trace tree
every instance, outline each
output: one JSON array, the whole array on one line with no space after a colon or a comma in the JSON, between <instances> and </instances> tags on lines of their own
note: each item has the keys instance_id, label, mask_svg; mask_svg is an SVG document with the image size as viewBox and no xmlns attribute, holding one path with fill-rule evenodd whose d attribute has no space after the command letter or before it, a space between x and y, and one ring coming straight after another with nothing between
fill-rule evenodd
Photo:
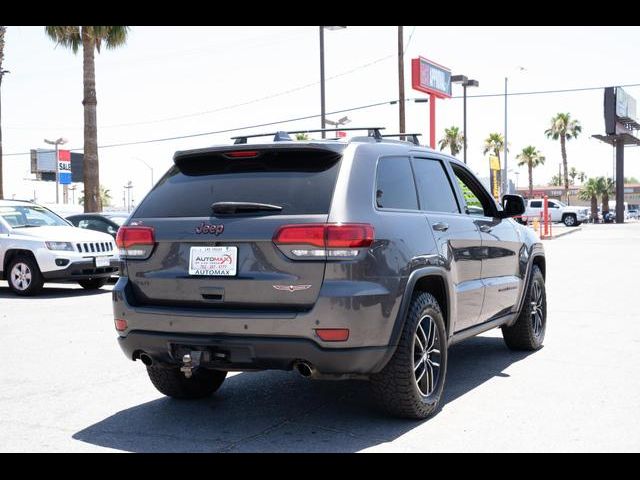
<instances>
[{"instance_id":1,"label":"tree","mask_svg":"<svg viewBox=\"0 0 640 480\"><path fill-rule=\"evenodd\" d=\"M8 72L2 69L2 65L4 57L4 38L6 30L6 26L0 26L0 96L1 94L1 88L3 75ZM3 162L2 141L1 118L1 102L0 104L0 199L4 199L3 192Z\"/></svg>"},{"instance_id":2,"label":"tree","mask_svg":"<svg viewBox=\"0 0 640 480\"><path fill-rule=\"evenodd\" d=\"M533 179L532 175L533 169L545 163L545 157L534 146L530 145L522 149L524 150L515 157L518 161L518 166L527 166L528 171L529 189L529 197L533 197Z\"/></svg>"},{"instance_id":3,"label":"tree","mask_svg":"<svg viewBox=\"0 0 640 480\"><path fill-rule=\"evenodd\" d=\"M611 178L605 177L600 177L597 179L599 186L600 192L602 196L602 211L603 215L610 211L609 204L609 197L614 194L615 190L615 184Z\"/></svg>"},{"instance_id":4,"label":"tree","mask_svg":"<svg viewBox=\"0 0 640 480\"><path fill-rule=\"evenodd\" d=\"M111 205L112 197L109 190L101 184L99 188L100 192L100 202L103 207L107 207ZM84 195L79 197L78 202L81 205L85 205L85 200ZM85 212L87 211L85 208Z\"/></svg>"},{"instance_id":5,"label":"tree","mask_svg":"<svg viewBox=\"0 0 640 480\"><path fill-rule=\"evenodd\" d=\"M48 26L44 28L48 36L58 44L71 49L75 55L82 46L83 56L83 87L84 91L82 103L84 107L84 184L87 200L84 204L85 212L98 211L102 210L99 187L99 165L97 141L97 100L95 80L95 50L99 53L103 42L110 50L126 43L129 26Z\"/></svg>"},{"instance_id":6,"label":"tree","mask_svg":"<svg viewBox=\"0 0 640 480\"><path fill-rule=\"evenodd\" d=\"M295 139L298 141L305 141L310 139L309 135L306 133L299 133L295 134Z\"/></svg>"},{"instance_id":7,"label":"tree","mask_svg":"<svg viewBox=\"0 0 640 480\"><path fill-rule=\"evenodd\" d=\"M636 184L640 183L637 178L633 176L629 177L624 176L624 183L627 184Z\"/></svg>"},{"instance_id":8,"label":"tree","mask_svg":"<svg viewBox=\"0 0 640 480\"><path fill-rule=\"evenodd\" d=\"M583 184L577 196L582 200L591 202L591 219L594 224L597 220L598 197L601 193L598 179L592 178Z\"/></svg>"},{"instance_id":9,"label":"tree","mask_svg":"<svg viewBox=\"0 0 640 480\"><path fill-rule=\"evenodd\" d=\"M444 133L444 137L438 141L439 146L441 151L448 147L449 147L452 156L455 156L462 150L464 142L464 135L460 132L459 127L453 126L449 128L445 128Z\"/></svg>"},{"instance_id":10,"label":"tree","mask_svg":"<svg viewBox=\"0 0 640 480\"><path fill-rule=\"evenodd\" d=\"M551 186L562 186L563 182L562 177L558 174L555 175L554 174L549 182L550 187Z\"/></svg>"},{"instance_id":11,"label":"tree","mask_svg":"<svg viewBox=\"0 0 640 480\"><path fill-rule=\"evenodd\" d=\"M496 133L490 133L488 137L485 139L484 144L483 154L489 153L498 157L498 160L500 160L500 152L505 150L504 138L502 134Z\"/></svg>"},{"instance_id":12,"label":"tree","mask_svg":"<svg viewBox=\"0 0 640 480\"><path fill-rule=\"evenodd\" d=\"M581 184L584 183L587 178L587 176L585 172L584 171L580 171L577 177Z\"/></svg>"},{"instance_id":13,"label":"tree","mask_svg":"<svg viewBox=\"0 0 640 480\"><path fill-rule=\"evenodd\" d=\"M570 114L568 113L558 113L551 121L551 127L545 131L546 137L555 140L560 140L561 149L561 153L563 161L564 185L565 191L565 199L568 204L568 198L569 180L566 147L566 141L577 137L581 131L581 126L578 120L571 119Z\"/></svg>"}]
</instances>

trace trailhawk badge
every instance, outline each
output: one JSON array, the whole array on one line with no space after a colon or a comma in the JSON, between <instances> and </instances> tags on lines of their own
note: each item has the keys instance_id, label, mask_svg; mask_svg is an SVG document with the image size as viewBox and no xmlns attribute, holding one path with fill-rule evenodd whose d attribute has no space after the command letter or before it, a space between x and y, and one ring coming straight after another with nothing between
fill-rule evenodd
<instances>
[{"instance_id":1,"label":"trailhawk badge","mask_svg":"<svg viewBox=\"0 0 640 480\"><path fill-rule=\"evenodd\" d=\"M273 285L273 288L277 290L283 291L296 292L294 291L305 290L311 288L312 285Z\"/></svg>"}]
</instances>

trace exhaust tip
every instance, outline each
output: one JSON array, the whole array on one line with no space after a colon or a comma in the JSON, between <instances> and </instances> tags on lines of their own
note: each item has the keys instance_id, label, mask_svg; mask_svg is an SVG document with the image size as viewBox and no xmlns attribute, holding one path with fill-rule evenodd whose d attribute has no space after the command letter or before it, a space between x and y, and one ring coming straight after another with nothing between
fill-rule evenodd
<instances>
[{"instance_id":1,"label":"exhaust tip","mask_svg":"<svg viewBox=\"0 0 640 480\"><path fill-rule=\"evenodd\" d=\"M143 352L139 355L139 359L141 360L144 365L148 367L153 365L153 359L148 354Z\"/></svg>"},{"instance_id":2,"label":"exhaust tip","mask_svg":"<svg viewBox=\"0 0 640 480\"><path fill-rule=\"evenodd\" d=\"M304 377L307 378L311 377L313 375L314 371L313 367L307 362L298 362L294 365L299 374Z\"/></svg>"}]
</instances>

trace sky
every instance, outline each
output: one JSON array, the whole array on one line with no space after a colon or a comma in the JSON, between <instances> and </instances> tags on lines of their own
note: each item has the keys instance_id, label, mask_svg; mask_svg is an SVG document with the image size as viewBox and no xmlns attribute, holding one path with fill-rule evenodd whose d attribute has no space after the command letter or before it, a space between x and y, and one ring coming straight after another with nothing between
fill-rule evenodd
<instances>
[{"instance_id":1,"label":"sky","mask_svg":"<svg viewBox=\"0 0 640 480\"><path fill-rule=\"evenodd\" d=\"M102 146L224 130L320 114L319 27L132 27L125 47L96 54L96 78L98 105L98 143ZM639 27L454 27L404 26L406 97L425 98L425 94L412 90L410 60L421 55L451 69L452 74L462 74L479 81L479 87L467 89L468 164L479 176L488 176L488 160L482 153L483 140L492 132L504 133L505 77L510 93L640 84L640 62L635 61L640 34ZM67 148L83 147L82 56L58 46L45 35L44 27L7 27L4 68L10 71L2 82L2 121L5 198L36 198L41 204L55 201L54 182L35 182L30 172L29 155L10 155L47 147L43 139L68 138ZM534 170L534 184L546 184L557 171L561 158L559 142L546 139L544 133L556 112L568 112L582 124L582 134L567 144L568 163L590 176L612 175L614 149L590 137L604 132L603 89L575 92L508 96L509 176L522 187L528 183L526 167L517 167L515 157L526 145L535 145L546 157L545 165ZM398 99L397 27L348 26L339 30L325 30L326 110L330 112ZM230 143L233 135L289 129L319 128L319 117L246 130L136 145L99 149L101 183L110 190L115 207L123 205L124 185L132 181L131 196L136 204L169 167L174 151ZM388 132L398 132L398 105L386 105L326 116L334 121L348 114L352 126L385 126ZM439 140L445 127L463 124L463 106L460 97L436 101L436 135ZM407 131L423 133L422 142L428 143L429 104L411 102L406 103ZM626 148L625 176L640 177L640 148ZM626 92L640 100L640 87L627 87ZM462 96L462 87L453 84L453 96Z\"/></svg>"}]
</instances>

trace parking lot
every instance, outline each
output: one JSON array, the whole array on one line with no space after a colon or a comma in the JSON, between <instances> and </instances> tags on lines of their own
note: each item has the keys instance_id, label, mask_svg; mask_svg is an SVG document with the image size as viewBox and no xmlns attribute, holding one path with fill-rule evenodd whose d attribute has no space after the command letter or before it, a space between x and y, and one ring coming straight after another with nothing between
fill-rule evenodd
<instances>
[{"instance_id":1,"label":"parking lot","mask_svg":"<svg viewBox=\"0 0 640 480\"><path fill-rule=\"evenodd\" d=\"M312 382L290 372L241 373L230 376L217 394L204 401L180 402L162 397L151 385L141 363L126 360L117 345L111 310L110 286L94 294L72 285L50 284L39 298L14 297L4 282L0 282L0 327L2 334L0 382L0 450L5 451L220 451L228 452L279 451L637 451L640 447L640 332L639 314L640 222L621 225L585 225L579 232L544 242L547 253L548 330L544 348L536 353L513 353L506 348L497 329L451 348L443 409L430 420L419 422L388 418L369 402L366 382Z\"/></svg>"}]
</instances>

